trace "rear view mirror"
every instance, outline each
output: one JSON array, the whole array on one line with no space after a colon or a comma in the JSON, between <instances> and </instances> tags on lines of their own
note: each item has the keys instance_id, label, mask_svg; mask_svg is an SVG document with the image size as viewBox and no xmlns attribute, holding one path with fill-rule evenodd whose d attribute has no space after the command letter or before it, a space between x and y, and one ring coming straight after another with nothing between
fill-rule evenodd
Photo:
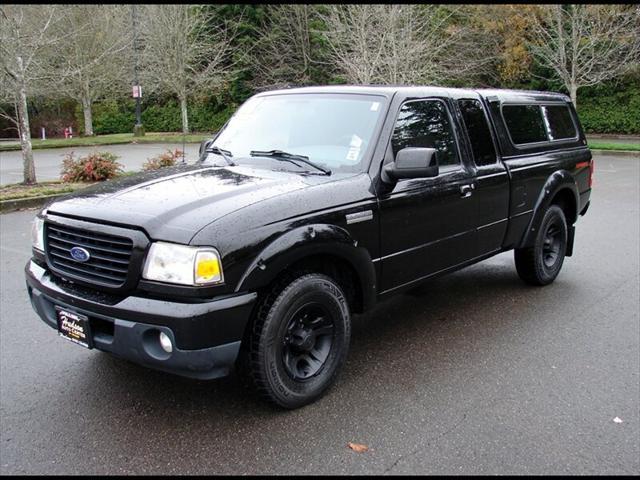
<instances>
[{"instance_id":1,"label":"rear view mirror","mask_svg":"<svg viewBox=\"0 0 640 480\"><path fill-rule=\"evenodd\" d=\"M395 162L384 165L382 172L382 180L386 183L393 183L399 179L410 178L424 178L437 176L439 172L438 161L438 153L436 149L430 148L418 148L409 147L401 149L397 154Z\"/></svg>"}]
</instances>

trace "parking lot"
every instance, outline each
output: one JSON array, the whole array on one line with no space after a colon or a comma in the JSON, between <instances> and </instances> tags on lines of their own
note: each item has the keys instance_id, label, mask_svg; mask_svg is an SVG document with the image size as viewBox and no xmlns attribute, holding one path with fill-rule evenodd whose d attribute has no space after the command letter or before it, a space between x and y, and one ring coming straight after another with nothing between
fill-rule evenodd
<instances>
[{"instance_id":1,"label":"parking lot","mask_svg":"<svg viewBox=\"0 0 640 480\"><path fill-rule=\"evenodd\" d=\"M544 288L527 287L517 276L510 251L459 272L427 282L416 291L393 298L355 320L351 349L344 373L329 394L316 403L295 411L280 411L251 396L236 376L203 383L153 371L65 341L35 316L28 299L22 270L30 255L30 224L34 210L0 215L0 474L612 474L640 474L640 158L597 155L595 181L589 213L578 221L574 256L567 259L556 282ZM359 454L347 448L347 442L366 444L370 450Z\"/></svg>"},{"instance_id":2,"label":"parking lot","mask_svg":"<svg viewBox=\"0 0 640 480\"><path fill-rule=\"evenodd\" d=\"M76 158L85 156L93 152L100 152L105 151L110 152L119 157L117 161L123 164L123 171L139 171L147 160L170 150L179 150L185 152L185 161L189 163L194 162L198 155L199 144L189 143L183 144L146 143L142 144L109 145L89 147L77 147L42 149L33 150L34 159L38 182L60 180L62 163L65 156L73 152ZM23 163L21 151L0 152L0 186L20 182L23 178Z\"/></svg>"}]
</instances>

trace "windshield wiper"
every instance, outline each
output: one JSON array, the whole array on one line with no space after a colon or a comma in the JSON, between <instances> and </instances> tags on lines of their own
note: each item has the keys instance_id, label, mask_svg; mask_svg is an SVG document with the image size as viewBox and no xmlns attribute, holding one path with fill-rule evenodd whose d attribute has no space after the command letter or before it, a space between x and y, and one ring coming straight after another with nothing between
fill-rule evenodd
<instances>
[{"instance_id":1,"label":"windshield wiper","mask_svg":"<svg viewBox=\"0 0 640 480\"><path fill-rule=\"evenodd\" d=\"M229 166L234 166L237 164L229 158L233 156L231 152L227 150L222 149L217 146L210 146L205 149L206 152L216 153L222 156L225 160Z\"/></svg>"},{"instance_id":2,"label":"windshield wiper","mask_svg":"<svg viewBox=\"0 0 640 480\"><path fill-rule=\"evenodd\" d=\"M326 175L331 175L331 170L325 168L320 166L309 160L310 159L306 156L294 154L280 150L276 150L262 151L253 150L249 152L251 156L255 156L272 157L279 160L289 161L300 167L295 161L299 161L308 165L322 172Z\"/></svg>"}]
</instances>

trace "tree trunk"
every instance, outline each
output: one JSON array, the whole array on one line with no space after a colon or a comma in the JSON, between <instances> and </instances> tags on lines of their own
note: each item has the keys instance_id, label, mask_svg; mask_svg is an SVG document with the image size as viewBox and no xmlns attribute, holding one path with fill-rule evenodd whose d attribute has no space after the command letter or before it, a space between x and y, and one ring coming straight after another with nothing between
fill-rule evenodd
<instances>
[{"instance_id":1,"label":"tree trunk","mask_svg":"<svg viewBox=\"0 0 640 480\"><path fill-rule=\"evenodd\" d=\"M18 98L18 126L22 153L23 161L23 183L28 185L36 183L36 178L31 139L26 90L23 80L21 81ZM22 59L19 57L19 63L22 67Z\"/></svg>"},{"instance_id":2,"label":"tree trunk","mask_svg":"<svg viewBox=\"0 0 640 480\"><path fill-rule=\"evenodd\" d=\"M184 134L188 134L189 132L188 118L187 107L187 101L186 96L180 96L181 113L182 119L182 129Z\"/></svg>"},{"instance_id":3,"label":"tree trunk","mask_svg":"<svg viewBox=\"0 0 640 480\"><path fill-rule=\"evenodd\" d=\"M577 85L573 84L572 83L569 87L570 95L571 100L575 108L577 109L577 89L578 89Z\"/></svg>"},{"instance_id":4,"label":"tree trunk","mask_svg":"<svg viewBox=\"0 0 640 480\"><path fill-rule=\"evenodd\" d=\"M85 136L94 136L92 121L92 107L91 100L87 97L83 97L82 102L84 118L84 130Z\"/></svg>"}]
</instances>

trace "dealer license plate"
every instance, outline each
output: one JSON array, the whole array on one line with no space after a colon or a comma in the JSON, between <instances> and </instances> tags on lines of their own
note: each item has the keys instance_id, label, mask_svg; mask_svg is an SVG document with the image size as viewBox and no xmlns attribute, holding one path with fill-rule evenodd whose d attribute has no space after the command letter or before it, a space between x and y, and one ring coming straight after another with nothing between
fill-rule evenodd
<instances>
[{"instance_id":1,"label":"dealer license plate","mask_svg":"<svg viewBox=\"0 0 640 480\"><path fill-rule=\"evenodd\" d=\"M91 334L90 329L89 320L86 316L57 307L56 308L59 335L64 338L87 348L92 348Z\"/></svg>"}]
</instances>

